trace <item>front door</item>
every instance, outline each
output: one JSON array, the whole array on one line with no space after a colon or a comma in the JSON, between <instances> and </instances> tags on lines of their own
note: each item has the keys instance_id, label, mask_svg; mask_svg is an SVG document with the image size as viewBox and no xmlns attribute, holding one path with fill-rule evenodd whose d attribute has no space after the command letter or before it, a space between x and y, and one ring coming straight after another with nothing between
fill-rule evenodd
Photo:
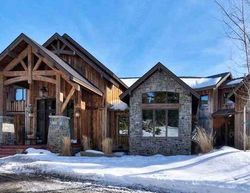
<instances>
[{"instance_id":1,"label":"front door","mask_svg":"<svg viewBox=\"0 0 250 193\"><path fill-rule=\"evenodd\" d=\"M56 111L56 100L54 99L41 99L37 101L37 143L42 144L47 144L47 140L49 124L49 116L51 115L55 115Z\"/></svg>"}]
</instances>

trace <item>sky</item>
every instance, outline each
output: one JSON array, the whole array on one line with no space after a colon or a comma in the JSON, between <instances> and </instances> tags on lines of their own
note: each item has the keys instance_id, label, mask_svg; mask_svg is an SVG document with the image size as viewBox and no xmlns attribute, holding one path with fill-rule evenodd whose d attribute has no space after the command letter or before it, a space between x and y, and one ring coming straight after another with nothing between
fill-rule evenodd
<instances>
[{"instance_id":1,"label":"sky","mask_svg":"<svg viewBox=\"0 0 250 193\"><path fill-rule=\"evenodd\" d=\"M235 65L237 57L232 41L227 38L222 20L222 15L219 9L213 0L103 0L52 0L35 1L33 0L14 0L8 1L0 0L0 53L21 33L24 33L39 43L42 44L51 36L56 32L60 34L67 33L119 77L134 77L141 76L148 70L158 62L162 63L173 72L179 76L206 76L223 72L230 71L236 76L240 76Z\"/></svg>"}]
</instances>

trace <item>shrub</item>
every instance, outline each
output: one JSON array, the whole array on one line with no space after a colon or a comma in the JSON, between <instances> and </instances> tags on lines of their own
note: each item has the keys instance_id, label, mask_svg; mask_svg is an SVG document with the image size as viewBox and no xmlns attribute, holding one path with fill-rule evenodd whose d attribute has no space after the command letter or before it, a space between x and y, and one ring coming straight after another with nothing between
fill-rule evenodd
<instances>
[{"instance_id":1,"label":"shrub","mask_svg":"<svg viewBox=\"0 0 250 193\"><path fill-rule=\"evenodd\" d=\"M102 148L104 153L107 154L112 154L112 148L113 142L111 138L105 138L102 142Z\"/></svg>"},{"instance_id":2,"label":"shrub","mask_svg":"<svg viewBox=\"0 0 250 193\"><path fill-rule=\"evenodd\" d=\"M193 141L198 144L202 153L207 153L213 150L214 138L215 137L211 134L208 134L204 128L197 126L195 132L194 136L192 138Z\"/></svg>"},{"instance_id":3,"label":"shrub","mask_svg":"<svg viewBox=\"0 0 250 193\"><path fill-rule=\"evenodd\" d=\"M71 142L70 137L64 137L63 140L63 146L61 155L66 156L71 156Z\"/></svg>"},{"instance_id":4,"label":"shrub","mask_svg":"<svg viewBox=\"0 0 250 193\"><path fill-rule=\"evenodd\" d=\"M88 137L84 135L82 137L82 142L83 150L87 150L90 149L90 141Z\"/></svg>"}]
</instances>

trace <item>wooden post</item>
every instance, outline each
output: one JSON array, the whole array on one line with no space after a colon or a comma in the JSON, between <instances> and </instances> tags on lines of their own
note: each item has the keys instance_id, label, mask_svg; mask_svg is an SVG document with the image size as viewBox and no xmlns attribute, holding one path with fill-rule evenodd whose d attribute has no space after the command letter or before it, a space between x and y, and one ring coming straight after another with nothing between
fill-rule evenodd
<instances>
[{"instance_id":1,"label":"wooden post","mask_svg":"<svg viewBox=\"0 0 250 193\"><path fill-rule=\"evenodd\" d=\"M78 105L77 105L79 109L80 116L79 116L77 121L78 123L78 127L76 135L77 133L77 139L80 140L81 140L82 126L81 121L82 113L83 109L81 105L82 101L82 99L81 90L77 92L77 97Z\"/></svg>"},{"instance_id":2,"label":"wooden post","mask_svg":"<svg viewBox=\"0 0 250 193\"><path fill-rule=\"evenodd\" d=\"M62 102L64 101L61 101L61 95L60 97L61 89L61 78L59 74L57 74L56 77L56 115L62 115L61 110Z\"/></svg>"},{"instance_id":3,"label":"wooden post","mask_svg":"<svg viewBox=\"0 0 250 193\"><path fill-rule=\"evenodd\" d=\"M2 74L0 74L0 116L3 116L4 114L4 104L5 106L4 101L4 97L5 99L4 94L4 78Z\"/></svg>"},{"instance_id":4,"label":"wooden post","mask_svg":"<svg viewBox=\"0 0 250 193\"><path fill-rule=\"evenodd\" d=\"M31 84L32 82L32 72L33 64L32 49L30 45L28 47L28 83Z\"/></svg>"}]
</instances>

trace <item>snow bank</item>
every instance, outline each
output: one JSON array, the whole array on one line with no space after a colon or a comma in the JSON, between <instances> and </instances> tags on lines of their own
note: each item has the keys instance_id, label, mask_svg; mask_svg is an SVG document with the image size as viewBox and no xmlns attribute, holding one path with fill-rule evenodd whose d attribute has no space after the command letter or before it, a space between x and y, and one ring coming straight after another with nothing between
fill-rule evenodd
<instances>
[{"instance_id":1,"label":"snow bank","mask_svg":"<svg viewBox=\"0 0 250 193\"><path fill-rule=\"evenodd\" d=\"M64 176L68 176L83 179L94 180L102 182L132 186L139 185L143 187L150 188L156 187L171 192L170 190L184 192L206 193L210 192L219 193L249 193L250 187L250 152L245 152L229 147L225 147L208 154L196 156L193 155L165 156L158 155L145 157L141 156L103 157L72 157L50 156L45 156L38 154L17 155L0 160L0 170L7 172L31 172L38 172L46 174L54 174Z\"/></svg>"},{"instance_id":2,"label":"snow bank","mask_svg":"<svg viewBox=\"0 0 250 193\"><path fill-rule=\"evenodd\" d=\"M25 150L26 153L30 155L39 155L43 154L44 155L54 156L57 155L47 150L41 149L29 148Z\"/></svg>"},{"instance_id":3,"label":"snow bank","mask_svg":"<svg viewBox=\"0 0 250 193\"><path fill-rule=\"evenodd\" d=\"M90 153L95 154L104 155L104 153L100 151L92 150L85 150L86 153Z\"/></svg>"}]
</instances>

